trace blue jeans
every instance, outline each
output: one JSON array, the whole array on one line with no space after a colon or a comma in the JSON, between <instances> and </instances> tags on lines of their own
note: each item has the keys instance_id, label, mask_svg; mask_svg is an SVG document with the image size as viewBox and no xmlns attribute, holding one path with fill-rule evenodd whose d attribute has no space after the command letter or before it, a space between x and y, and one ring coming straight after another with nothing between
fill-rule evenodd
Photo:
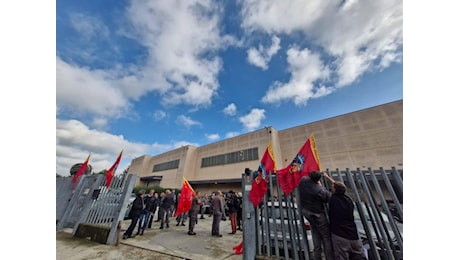
<instances>
[{"instance_id":1,"label":"blue jeans","mask_svg":"<svg viewBox=\"0 0 460 260\"><path fill-rule=\"evenodd\" d=\"M151 212L144 209L140 217L139 218L139 226L138 231L139 233L145 231L145 228L146 230L150 218Z\"/></svg>"}]
</instances>

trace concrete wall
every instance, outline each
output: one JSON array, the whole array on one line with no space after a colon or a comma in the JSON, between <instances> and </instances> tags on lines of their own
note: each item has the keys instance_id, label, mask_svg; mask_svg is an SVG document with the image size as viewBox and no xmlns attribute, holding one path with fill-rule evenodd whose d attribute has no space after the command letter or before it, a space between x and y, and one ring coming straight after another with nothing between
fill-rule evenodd
<instances>
[{"instance_id":1,"label":"concrete wall","mask_svg":"<svg viewBox=\"0 0 460 260\"><path fill-rule=\"evenodd\" d=\"M281 148L281 153L283 157L283 166L286 166L292 159L310 134L314 133L317 148L321 163L323 169L349 168L351 169L372 167L373 168L395 166L402 169L403 163L403 101L399 101L363 110L348 114L312 123L284 130L279 132Z\"/></svg>"},{"instance_id":2,"label":"concrete wall","mask_svg":"<svg viewBox=\"0 0 460 260\"><path fill-rule=\"evenodd\" d=\"M271 139L278 169L285 167L290 163L301 147L307 140L310 134L314 134L322 168L331 170L348 168L352 169L372 167L376 169L380 167L388 169L394 166L399 169L403 169L403 100L390 103L327 119L283 130L279 130L269 127L217 142L199 147L189 145L155 156L144 155L133 160L129 169L129 173L136 173L138 177L136 186L142 185L139 178L149 176L163 176L160 186L181 189L183 177L192 182L201 183L198 188L204 192L219 190L226 191L230 189L241 190L241 183L225 183L225 179L233 179L240 178L245 168L256 170L268 144ZM253 148L258 147L259 160L201 168L202 158ZM152 172L155 164L176 160L180 159L179 168L164 171ZM222 180L215 183L210 180Z\"/></svg>"}]
</instances>

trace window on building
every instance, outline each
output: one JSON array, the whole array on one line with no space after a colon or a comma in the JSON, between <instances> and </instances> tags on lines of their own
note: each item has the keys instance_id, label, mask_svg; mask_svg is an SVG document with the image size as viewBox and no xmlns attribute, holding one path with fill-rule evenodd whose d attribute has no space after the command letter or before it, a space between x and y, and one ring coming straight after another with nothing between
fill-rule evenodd
<instances>
[{"instance_id":1,"label":"window on building","mask_svg":"<svg viewBox=\"0 0 460 260\"><path fill-rule=\"evenodd\" d=\"M153 168L153 172L168 170L173 169L177 169L179 165L179 159L176 160L167 162L158 164L155 164Z\"/></svg>"},{"instance_id":2,"label":"window on building","mask_svg":"<svg viewBox=\"0 0 460 260\"><path fill-rule=\"evenodd\" d=\"M236 163L248 161L257 160L259 159L258 154L258 147L254 147L256 148L245 149L247 150L242 150L225 154L218 155L210 157L202 158L201 168L220 165Z\"/></svg>"}]
</instances>

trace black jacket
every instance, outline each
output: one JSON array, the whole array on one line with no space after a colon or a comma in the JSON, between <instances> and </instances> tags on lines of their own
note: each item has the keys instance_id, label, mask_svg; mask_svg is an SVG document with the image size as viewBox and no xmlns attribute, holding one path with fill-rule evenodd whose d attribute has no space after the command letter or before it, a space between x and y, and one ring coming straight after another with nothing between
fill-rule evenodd
<instances>
[{"instance_id":1,"label":"black jacket","mask_svg":"<svg viewBox=\"0 0 460 260\"><path fill-rule=\"evenodd\" d=\"M147 195L146 194L144 198L145 210L152 212L153 212L155 208L156 209L155 201L155 197L152 195L153 196Z\"/></svg>"},{"instance_id":2,"label":"black jacket","mask_svg":"<svg viewBox=\"0 0 460 260\"><path fill-rule=\"evenodd\" d=\"M142 213L143 207L143 200L140 195L137 195L134 201L130 211L129 216L131 218L135 217L139 217Z\"/></svg>"},{"instance_id":3,"label":"black jacket","mask_svg":"<svg viewBox=\"0 0 460 260\"><path fill-rule=\"evenodd\" d=\"M174 194L172 193L167 195L166 195L162 198L160 203L160 207L164 209L168 209L172 207L175 203L174 198Z\"/></svg>"},{"instance_id":4,"label":"black jacket","mask_svg":"<svg viewBox=\"0 0 460 260\"><path fill-rule=\"evenodd\" d=\"M358 240L357 228L354 219L353 210L354 212L354 206L353 202L351 198L344 194L338 194L334 193L331 198L329 204L329 212L330 228L331 232L338 236L351 240Z\"/></svg>"},{"instance_id":5,"label":"black jacket","mask_svg":"<svg viewBox=\"0 0 460 260\"><path fill-rule=\"evenodd\" d=\"M240 205L239 206L239 202L236 196L237 195L232 194L227 200L226 202L229 210L229 213L232 213L237 212L238 209Z\"/></svg>"},{"instance_id":6,"label":"black jacket","mask_svg":"<svg viewBox=\"0 0 460 260\"><path fill-rule=\"evenodd\" d=\"M300 204L302 208L307 210L312 213L325 213L324 203L328 202L331 196L331 192L330 192L323 187L318 186L318 184L314 182L308 177L304 176L301 179L299 186L298 186L300 198Z\"/></svg>"}]
</instances>

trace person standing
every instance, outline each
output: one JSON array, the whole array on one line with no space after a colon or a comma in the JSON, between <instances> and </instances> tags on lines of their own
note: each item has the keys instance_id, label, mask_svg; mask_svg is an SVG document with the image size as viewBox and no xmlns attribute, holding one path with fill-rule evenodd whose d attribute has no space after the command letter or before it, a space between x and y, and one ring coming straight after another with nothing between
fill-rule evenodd
<instances>
[{"instance_id":1,"label":"person standing","mask_svg":"<svg viewBox=\"0 0 460 260\"><path fill-rule=\"evenodd\" d=\"M324 245L324 253L326 257L326 260L334 260L334 255L332 246L330 228L325 209L325 203L328 203L332 193L322 186L320 181L322 174L320 171L311 171L308 176L304 176L302 177L298 187L300 198L300 203L302 215L306 217L310 223L312 234L314 250L314 260L322 260L322 245Z\"/></svg>"},{"instance_id":2,"label":"person standing","mask_svg":"<svg viewBox=\"0 0 460 260\"><path fill-rule=\"evenodd\" d=\"M160 199L159 201L159 196L157 192L155 192L154 195L153 199L152 197L153 203L153 205L151 217L148 224L148 225L149 230L152 226L153 219L155 218L155 214L159 205Z\"/></svg>"},{"instance_id":3,"label":"person standing","mask_svg":"<svg viewBox=\"0 0 460 260\"><path fill-rule=\"evenodd\" d=\"M345 184L341 182L336 182L325 173L324 174L325 177L330 180L333 185L332 190L332 195L329 201L329 216L332 244L336 260L365 260L367 259L364 252L363 244L358 235L357 228L354 219L353 210L354 212L354 204L351 198L345 194L346 188Z\"/></svg>"},{"instance_id":4,"label":"person standing","mask_svg":"<svg viewBox=\"0 0 460 260\"><path fill-rule=\"evenodd\" d=\"M132 234L138 222L139 218L142 213L142 211L144 208L143 198L145 193L145 190L140 190L137 195L135 199L131 208L128 216L131 218L131 222L128 228L123 235L123 239L132 238L136 236Z\"/></svg>"},{"instance_id":5,"label":"person standing","mask_svg":"<svg viewBox=\"0 0 460 260\"><path fill-rule=\"evenodd\" d=\"M216 195L212 198L211 204L212 214L213 212L212 231L212 236L221 237L223 236L220 233L220 223L222 219L222 215L224 214L223 210L222 199L221 201L222 196L222 192L218 191Z\"/></svg>"},{"instance_id":6,"label":"person standing","mask_svg":"<svg viewBox=\"0 0 460 260\"><path fill-rule=\"evenodd\" d=\"M143 197L145 207L142 212L141 216L139 218L139 222L138 231L136 235L143 235L145 230L147 227L150 220L150 217L153 211L154 197L155 190L154 189L150 189L148 194Z\"/></svg>"},{"instance_id":7,"label":"person standing","mask_svg":"<svg viewBox=\"0 0 460 260\"><path fill-rule=\"evenodd\" d=\"M165 195L165 192L161 192L161 194L159 196L158 201L157 199L158 209L157 220L154 221L156 222L160 222L162 217L164 213L164 211L162 207L159 205L161 205L161 201L162 201Z\"/></svg>"},{"instance_id":8,"label":"person standing","mask_svg":"<svg viewBox=\"0 0 460 260\"><path fill-rule=\"evenodd\" d=\"M195 224L197 223L198 214L200 209L200 207L202 204L201 196L201 192L197 191L195 196L194 196L192 200L191 207L188 213L189 219L189 228L188 235L196 235L196 233L194 231Z\"/></svg>"},{"instance_id":9,"label":"person standing","mask_svg":"<svg viewBox=\"0 0 460 260\"><path fill-rule=\"evenodd\" d=\"M243 201L242 194L243 193L239 192L237 194L238 206L239 204L237 211L237 230L243 231L242 230L242 212L243 204L242 206Z\"/></svg>"},{"instance_id":10,"label":"person standing","mask_svg":"<svg viewBox=\"0 0 460 260\"><path fill-rule=\"evenodd\" d=\"M187 220L187 212L182 212L184 213L179 214L176 218L177 223L176 226L183 225L181 226L186 226L184 222ZM177 197L178 202L180 200L180 196L183 194L179 193ZM175 207L177 210L177 205Z\"/></svg>"},{"instance_id":11,"label":"person standing","mask_svg":"<svg viewBox=\"0 0 460 260\"><path fill-rule=\"evenodd\" d=\"M226 201L228 208L229 216L231 224L231 228L232 232L228 234L236 234L236 228L237 214L237 210L239 206L238 203L235 193L231 190L228 193L228 197Z\"/></svg>"},{"instance_id":12,"label":"person standing","mask_svg":"<svg viewBox=\"0 0 460 260\"><path fill-rule=\"evenodd\" d=\"M162 213L161 220L160 229L163 229L165 224L166 224L166 228L169 228L169 219L171 215L171 211L174 205L174 196L170 189L165 190L165 195L162 199L160 203L160 209L162 209Z\"/></svg>"}]
</instances>

